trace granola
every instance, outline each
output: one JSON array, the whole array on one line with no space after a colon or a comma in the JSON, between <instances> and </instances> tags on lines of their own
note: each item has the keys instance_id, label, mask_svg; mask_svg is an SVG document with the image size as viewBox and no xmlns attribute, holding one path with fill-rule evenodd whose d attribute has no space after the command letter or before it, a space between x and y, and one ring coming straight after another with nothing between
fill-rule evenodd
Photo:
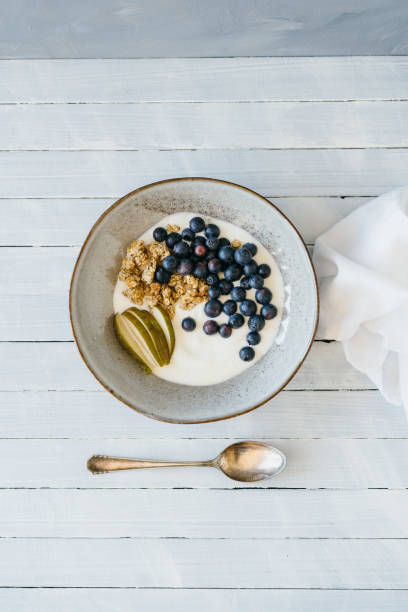
<instances>
[{"instance_id":1,"label":"granola","mask_svg":"<svg viewBox=\"0 0 408 612\"><path fill-rule=\"evenodd\" d=\"M125 282L127 287L122 293L138 306L145 305L149 306L162 305L173 318L177 302L183 310L190 310L198 304L207 300L208 286L204 280L198 279L191 275L181 275L175 272L171 276L168 284L161 284L154 281L155 272L157 267L170 252L165 243L155 241L146 245L143 240L135 240L128 246L126 255L122 262L119 279ZM167 231L177 231L181 228L176 225L167 225Z\"/></svg>"}]
</instances>

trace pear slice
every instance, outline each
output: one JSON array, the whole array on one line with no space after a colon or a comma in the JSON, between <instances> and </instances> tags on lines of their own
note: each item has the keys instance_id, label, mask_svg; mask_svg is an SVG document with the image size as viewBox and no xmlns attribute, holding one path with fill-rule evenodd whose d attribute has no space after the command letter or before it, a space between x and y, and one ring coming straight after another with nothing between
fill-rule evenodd
<instances>
[{"instance_id":1,"label":"pear slice","mask_svg":"<svg viewBox=\"0 0 408 612\"><path fill-rule=\"evenodd\" d=\"M123 314L116 314L114 318L114 329L117 337L120 343L123 347L134 359L138 361L145 373L150 373L155 366L156 368L158 364L154 356L155 352L155 348L150 336L146 331L145 327L134 317L130 319Z\"/></svg>"},{"instance_id":2,"label":"pear slice","mask_svg":"<svg viewBox=\"0 0 408 612\"><path fill-rule=\"evenodd\" d=\"M161 327L153 315L149 311L136 308L137 307L131 307L122 314L128 317L132 317L139 321L144 326L152 341L155 348L155 357L160 367L168 364L170 360L170 355L166 337Z\"/></svg>"},{"instance_id":3,"label":"pear slice","mask_svg":"<svg viewBox=\"0 0 408 612\"><path fill-rule=\"evenodd\" d=\"M152 308L153 314L160 325L165 335L167 341L169 352L170 358L173 352L175 344L175 335L174 330L171 319L168 313L161 305L157 305Z\"/></svg>"}]
</instances>

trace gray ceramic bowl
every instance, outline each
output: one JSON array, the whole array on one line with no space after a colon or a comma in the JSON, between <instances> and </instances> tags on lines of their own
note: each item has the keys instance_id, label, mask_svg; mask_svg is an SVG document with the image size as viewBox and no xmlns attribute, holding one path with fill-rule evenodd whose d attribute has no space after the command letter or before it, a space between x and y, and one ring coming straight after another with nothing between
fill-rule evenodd
<instances>
[{"instance_id":1,"label":"gray ceramic bowl","mask_svg":"<svg viewBox=\"0 0 408 612\"><path fill-rule=\"evenodd\" d=\"M125 404L149 417L173 423L198 423L224 419L250 411L272 398L287 384L301 365L313 342L318 320L318 295L315 274L306 248L296 229L277 208L255 192L235 184L207 178L180 178L154 183L136 190L117 201L98 219L84 243L73 271L70 294L71 323L78 348L87 366L103 386ZM144 375L116 341L112 325L112 293L127 244L166 215L183 210L224 219L244 228L254 235L274 256L281 270L285 286L290 288L279 329L280 344L275 344L263 358L242 374L223 383L207 387L194 387L170 383L151 375Z\"/></svg>"}]
</instances>

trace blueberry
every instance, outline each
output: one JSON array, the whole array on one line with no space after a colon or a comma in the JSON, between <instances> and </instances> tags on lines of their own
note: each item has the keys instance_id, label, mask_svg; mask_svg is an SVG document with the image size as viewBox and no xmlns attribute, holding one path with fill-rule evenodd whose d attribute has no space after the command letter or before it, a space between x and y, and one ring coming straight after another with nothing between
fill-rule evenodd
<instances>
[{"instance_id":1,"label":"blueberry","mask_svg":"<svg viewBox=\"0 0 408 612\"><path fill-rule=\"evenodd\" d=\"M264 328L265 324L265 322L264 318L260 315L254 314L256 315L251 316L248 322L248 326L251 331L260 331Z\"/></svg>"},{"instance_id":2,"label":"blueberry","mask_svg":"<svg viewBox=\"0 0 408 612\"><path fill-rule=\"evenodd\" d=\"M157 227L153 232L153 237L155 241L159 242L163 242L167 237L167 232L164 228L160 227Z\"/></svg>"},{"instance_id":3,"label":"blueberry","mask_svg":"<svg viewBox=\"0 0 408 612\"><path fill-rule=\"evenodd\" d=\"M245 300L246 296L246 290L242 287L236 286L238 287L233 287L231 294L232 299L238 302Z\"/></svg>"},{"instance_id":4,"label":"blueberry","mask_svg":"<svg viewBox=\"0 0 408 612\"><path fill-rule=\"evenodd\" d=\"M244 265L250 262L252 258L252 256L251 252L247 249L243 247L241 247L235 251L234 257L236 262L241 265Z\"/></svg>"},{"instance_id":5,"label":"blueberry","mask_svg":"<svg viewBox=\"0 0 408 612\"><path fill-rule=\"evenodd\" d=\"M256 310L256 305L254 301L246 299L247 300L242 301L240 305L240 310L243 315L250 317L255 314Z\"/></svg>"},{"instance_id":6,"label":"blueberry","mask_svg":"<svg viewBox=\"0 0 408 612\"><path fill-rule=\"evenodd\" d=\"M257 302L264 305L269 303L272 299L272 293L268 288L264 287L262 288L257 290L255 296Z\"/></svg>"},{"instance_id":7,"label":"blueberry","mask_svg":"<svg viewBox=\"0 0 408 612\"><path fill-rule=\"evenodd\" d=\"M219 240L216 238L208 238L206 241L206 245L208 249L213 250L217 250L219 247Z\"/></svg>"},{"instance_id":8,"label":"blueberry","mask_svg":"<svg viewBox=\"0 0 408 612\"><path fill-rule=\"evenodd\" d=\"M197 257L202 258L206 255L207 251L207 249L205 245L199 244L194 247L194 253Z\"/></svg>"},{"instance_id":9,"label":"blueberry","mask_svg":"<svg viewBox=\"0 0 408 612\"><path fill-rule=\"evenodd\" d=\"M218 330L218 325L215 321L211 320L207 320L203 325L203 330L207 335L211 335L215 334Z\"/></svg>"},{"instance_id":10,"label":"blueberry","mask_svg":"<svg viewBox=\"0 0 408 612\"><path fill-rule=\"evenodd\" d=\"M210 223L206 226L205 231L205 235L209 238L218 238L219 234L220 234L220 230L218 226Z\"/></svg>"},{"instance_id":11,"label":"blueberry","mask_svg":"<svg viewBox=\"0 0 408 612\"><path fill-rule=\"evenodd\" d=\"M277 314L277 308L272 304L268 304L261 307L261 314L264 319L266 320L270 320L274 318Z\"/></svg>"},{"instance_id":12,"label":"blueberry","mask_svg":"<svg viewBox=\"0 0 408 612\"><path fill-rule=\"evenodd\" d=\"M227 324L222 324L219 328L219 334L224 338L228 338L231 336L232 332L232 328Z\"/></svg>"},{"instance_id":13,"label":"blueberry","mask_svg":"<svg viewBox=\"0 0 408 612\"><path fill-rule=\"evenodd\" d=\"M198 233L203 231L205 227L205 223L203 219L200 217L195 217L190 220L189 225L190 228L193 232Z\"/></svg>"},{"instance_id":14,"label":"blueberry","mask_svg":"<svg viewBox=\"0 0 408 612\"><path fill-rule=\"evenodd\" d=\"M204 310L206 315L212 318L218 317L221 314L223 305L222 304L218 299L213 299L205 303Z\"/></svg>"},{"instance_id":15,"label":"blueberry","mask_svg":"<svg viewBox=\"0 0 408 612\"><path fill-rule=\"evenodd\" d=\"M157 268L155 272L155 280L160 283L162 284L166 284L169 282L170 278L170 273L165 270L162 268Z\"/></svg>"},{"instance_id":16,"label":"blueberry","mask_svg":"<svg viewBox=\"0 0 408 612\"><path fill-rule=\"evenodd\" d=\"M178 264L178 258L172 255L168 255L170 256L165 257L162 262L162 266L166 271L171 272L176 269L176 268Z\"/></svg>"},{"instance_id":17,"label":"blueberry","mask_svg":"<svg viewBox=\"0 0 408 612\"><path fill-rule=\"evenodd\" d=\"M249 263L244 266L244 274L247 276L249 276L257 272L258 267L257 263L253 260L252 259Z\"/></svg>"},{"instance_id":18,"label":"blueberry","mask_svg":"<svg viewBox=\"0 0 408 612\"><path fill-rule=\"evenodd\" d=\"M187 258L182 258L177 268L177 272L182 275L187 275L193 273L194 263L191 259Z\"/></svg>"},{"instance_id":19,"label":"blueberry","mask_svg":"<svg viewBox=\"0 0 408 612\"><path fill-rule=\"evenodd\" d=\"M166 241L166 245L171 249L175 246L175 244L181 240L181 235L177 232L171 232L167 237Z\"/></svg>"},{"instance_id":20,"label":"blueberry","mask_svg":"<svg viewBox=\"0 0 408 612\"><path fill-rule=\"evenodd\" d=\"M186 331L193 331L196 327L196 323L194 319L190 317L187 317L183 319L182 324L182 328Z\"/></svg>"},{"instance_id":21,"label":"blueberry","mask_svg":"<svg viewBox=\"0 0 408 612\"><path fill-rule=\"evenodd\" d=\"M245 289L250 289L250 286L249 277L245 276L246 277L241 278L240 282L240 286Z\"/></svg>"},{"instance_id":22,"label":"blueberry","mask_svg":"<svg viewBox=\"0 0 408 612\"><path fill-rule=\"evenodd\" d=\"M247 334L246 339L249 345L256 345L260 343L261 339L261 338L260 334L256 331L252 331Z\"/></svg>"},{"instance_id":23,"label":"blueberry","mask_svg":"<svg viewBox=\"0 0 408 612\"><path fill-rule=\"evenodd\" d=\"M206 280L207 285L211 286L216 285L218 284L219 280L219 279L218 275L214 273L211 273L207 275Z\"/></svg>"},{"instance_id":24,"label":"blueberry","mask_svg":"<svg viewBox=\"0 0 408 612\"><path fill-rule=\"evenodd\" d=\"M221 271L221 263L219 259L215 258L211 258L208 262L208 267L209 271L213 273L217 273Z\"/></svg>"},{"instance_id":25,"label":"blueberry","mask_svg":"<svg viewBox=\"0 0 408 612\"><path fill-rule=\"evenodd\" d=\"M242 267L236 263L233 263L229 265L225 271L224 275L227 280L234 281L240 279L242 275Z\"/></svg>"},{"instance_id":26,"label":"blueberry","mask_svg":"<svg viewBox=\"0 0 408 612\"><path fill-rule=\"evenodd\" d=\"M241 314L237 313L235 313L229 317L228 324L233 328L240 328L244 323L244 318Z\"/></svg>"},{"instance_id":27,"label":"blueberry","mask_svg":"<svg viewBox=\"0 0 408 612\"><path fill-rule=\"evenodd\" d=\"M188 255L190 252L190 246L186 243L188 242L180 241L175 244L173 251L174 253L175 254L180 257L184 257Z\"/></svg>"},{"instance_id":28,"label":"blueberry","mask_svg":"<svg viewBox=\"0 0 408 612\"><path fill-rule=\"evenodd\" d=\"M221 290L220 290L219 286L210 286L208 290L208 296L210 299L214 299L218 298L221 294Z\"/></svg>"},{"instance_id":29,"label":"blueberry","mask_svg":"<svg viewBox=\"0 0 408 612\"><path fill-rule=\"evenodd\" d=\"M249 346L246 346L241 349L239 353L241 360L246 361L250 361L254 358L255 354L254 350Z\"/></svg>"},{"instance_id":30,"label":"blueberry","mask_svg":"<svg viewBox=\"0 0 408 612\"><path fill-rule=\"evenodd\" d=\"M219 248L230 245L230 241L227 238L223 237L221 238L219 238Z\"/></svg>"},{"instance_id":31,"label":"blueberry","mask_svg":"<svg viewBox=\"0 0 408 612\"><path fill-rule=\"evenodd\" d=\"M233 283L226 279L222 279L219 283L219 287L222 295L228 295L231 291L233 287Z\"/></svg>"},{"instance_id":32,"label":"blueberry","mask_svg":"<svg viewBox=\"0 0 408 612\"><path fill-rule=\"evenodd\" d=\"M265 278L269 277L271 273L271 269L269 265L265 264L261 264L258 268L258 274L264 278Z\"/></svg>"},{"instance_id":33,"label":"blueberry","mask_svg":"<svg viewBox=\"0 0 408 612\"><path fill-rule=\"evenodd\" d=\"M193 274L196 278L203 279L207 276L207 266L206 262L201 261L196 263L195 268L194 266Z\"/></svg>"},{"instance_id":34,"label":"blueberry","mask_svg":"<svg viewBox=\"0 0 408 612\"><path fill-rule=\"evenodd\" d=\"M194 238L195 235L193 231L189 228L185 228L181 233L182 238L187 241L191 242Z\"/></svg>"},{"instance_id":35,"label":"blueberry","mask_svg":"<svg viewBox=\"0 0 408 612\"><path fill-rule=\"evenodd\" d=\"M193 239L192 244L193 248L199 244L204 245L206 241L204 237L202 236L197 236Z\"/></svg>"},{"instance_id":36,"label":"blueberry","mask_svg":"<svg viewBox=\"0 0 408 612\"><path fill-rule=\"evenodd\" d=\"M251 252L252 256L255 256L258 250L256 245L252 243L245 243L243 246L243 248L245 248Z\"/></svg>"},{"instance_id":37,"label":"blueberry","mask_svg":"<svg viewBox=\"0 0 408 612\"><path fill-rule=\"evenodd\" d=\"M235 301L233 300L227 300L223 305L223 310L225 314L230 315L234 314L235 313L237 309L237 305Z\"/></svg>"},{"instance_id":38,"label":"blueberry","mask_svg":"<svg viewBox=\"0 0 408 612\"><path fill-rule=\"evenodd\" d=\"M234 259L234 250L232 246L226 245L227 246L223 246L219 249L218 254L219 259L227 263L232 263Z\"/></svg>"},{"instance_id":39,"label":"blueberry","mask_svg":"<svg viewBox=\"0 0 408 612\"><path fill-rule=\"evenodd\" d=\"M259 289L263 287L264 281L264 279L258 274L252 274L249 278L249 282L251 287L255 289Z\"/></svg>"},{"instance_id":40,"label":"blueberry","mask_svg":"<svg viewBox=\"0 0 408 612\"><path fill-rule=\"evenodd\" d=\"M209 250L206 255L206 260L209 261L211 259L217 258L217 251Z\"/></svg>"}]
</instances>

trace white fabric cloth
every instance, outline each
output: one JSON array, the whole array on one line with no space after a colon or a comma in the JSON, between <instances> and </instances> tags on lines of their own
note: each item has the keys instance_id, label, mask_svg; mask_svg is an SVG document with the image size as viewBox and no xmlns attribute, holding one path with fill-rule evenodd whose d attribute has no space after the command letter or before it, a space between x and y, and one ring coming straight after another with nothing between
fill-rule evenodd
<instances>
[{"instance_id":1,"label":"white fabric cloth","mask_svg":"<svg viewBox=\"0 0 408 612\"><path fill-rule=\"evenodd\" d=\"M368 375L389 402L404 405L408 413L408 186L388 193L371 201L354 211L317 239L313 257L320 288L321 309L319 333L320 337L343 341L346 358L354 367Z\"/></svg>"}]
</instances>

